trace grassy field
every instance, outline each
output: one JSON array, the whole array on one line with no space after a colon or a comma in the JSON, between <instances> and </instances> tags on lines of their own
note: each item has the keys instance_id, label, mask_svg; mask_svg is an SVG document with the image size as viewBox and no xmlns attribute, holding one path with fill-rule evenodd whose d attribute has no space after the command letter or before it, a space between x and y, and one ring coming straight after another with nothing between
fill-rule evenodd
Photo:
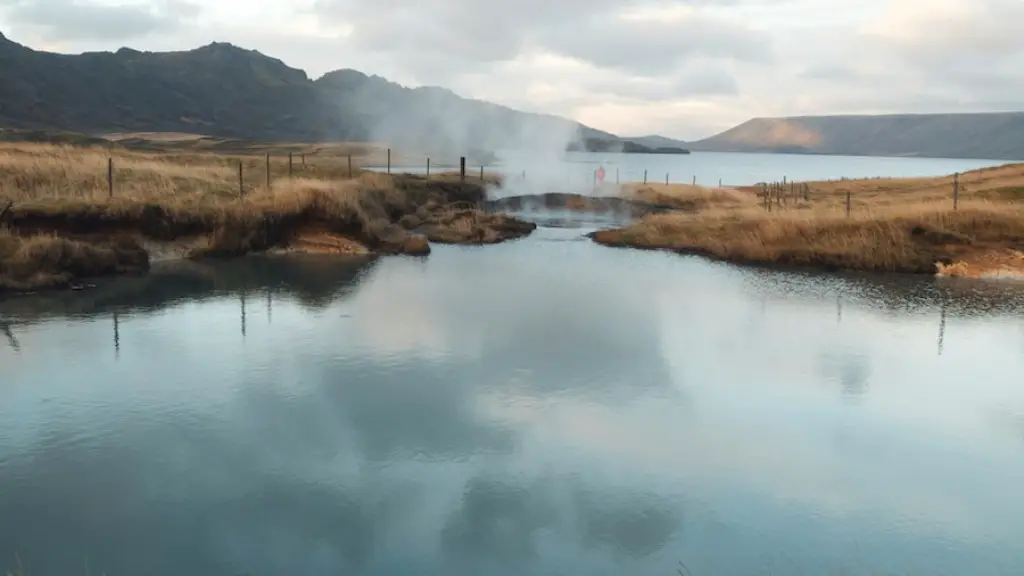
<instances>
[{"instance_id":1,"label":"grassy field","mask_svg":"<svg viewBox=\"0 0 1024 576\"><path fill-rule=\"evenodd\" d=\"M10 202L0 242L0 290L22 290L73 283L77 278L145 268L146 261L137 257L152 242L175 242L193 256L227 256L276 248L353 253L428 253L428 241L480 243L495 242L529 231L508 219L466 208L484 199L484 188L478 177L469 176L464 183L451 171L427 177L360 170L356 164L350 170L347 156L318 155L302 160L271 155L268 174L266 156L195 151L157 152L95 146L88 147L21 142L0 144L0 211ZM497 183L497 177L485 174L486 183Z\"/></svg>"},{"instance_id":2,"label":"grassy field","mask_svg":"<svg viewBox=\"0 0 1024 576\"><path fill-rule=\"evenodd\" d=\"M715 188L681 185L624 185L623 196L676 206L679 212L649 216L624 229L597 232L591 236L602 244L695 253L735 262L823 267L835 269L923 273L970 276L1024 275L1024 165L1017 164L968 172L959 176L958 210L953 206L953 177L906 179L872 179L801 183L785 187L785 196L772 200L772 211L766 210L761 187ZM850 202L849 216L846 210L848 193Z\"/></svg>"}]
</instances>

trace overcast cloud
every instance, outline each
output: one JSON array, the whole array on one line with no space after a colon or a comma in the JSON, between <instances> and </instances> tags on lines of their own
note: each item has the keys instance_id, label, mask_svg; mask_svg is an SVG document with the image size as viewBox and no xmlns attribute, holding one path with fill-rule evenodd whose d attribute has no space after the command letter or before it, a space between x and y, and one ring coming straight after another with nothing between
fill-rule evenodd
<instances>
[{"instance_id":1,"label":"overcast cloud","mask_svg":"<svg viewBox=\"0 0 1024 576\"><path fill-rule=\"evenodd\" d=\"M0 0L0 32L33 48L69 52L119 48L124 45L143 50L185 49L215 41L227 41L275 56L315 77L336 68L354 68L408 85L443 85L467 97L482 98L521 109L565 115L601 129L628 135L656 133L687 139L703 137L753 117L804 114L964 111L1024 109L1024 42L1016 28L1024 19L1022 0L487 0L272 0L223 0L199 3L188 0Z\"/></svg>"}]
</instances>

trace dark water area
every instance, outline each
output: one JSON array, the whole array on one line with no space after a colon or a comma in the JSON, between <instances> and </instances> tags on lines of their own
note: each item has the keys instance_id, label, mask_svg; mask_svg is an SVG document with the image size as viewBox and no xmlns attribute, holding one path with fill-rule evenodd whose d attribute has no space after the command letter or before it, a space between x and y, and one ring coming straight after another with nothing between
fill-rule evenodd
<instances>
[{"instance_id":1,"label":"dark water area","mask_svg":"<svg viewBox=\"0 0 1024 576\"><path fill-rule=\"evenodd\" d=\"M1024 286L897 277L777 272L712 263L700 258L605 248L584 239L588 225L556 214L530 238L489 247L436 247L430 256L351 261L319 257L252 257L214 264L163 263L147 276L106 282L93 290L0 300L0 569L22 565L26 574L545 574L673 574L713 575L778 574L1021 574L1024 562Z\"/></svg>"}]
</instances>

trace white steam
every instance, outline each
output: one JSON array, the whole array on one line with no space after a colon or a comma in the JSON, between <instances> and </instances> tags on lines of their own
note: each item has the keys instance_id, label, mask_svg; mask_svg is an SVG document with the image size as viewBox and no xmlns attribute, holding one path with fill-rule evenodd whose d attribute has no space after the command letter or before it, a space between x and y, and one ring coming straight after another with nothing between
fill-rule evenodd
<instances>
[{"instance_id":1,"label":"white steam","mask_svg":"<svg viewBox=\"0 0 1024 576\"><path fill-rule=\"evenodd\" d=\"M428 87L409 89L375 76L367 76L352 69L329 74L320 80L346 117L360 129L353 136L372 141L388 143L393 149L403 152L401 164L392 167L402 171L423 172L426 168L426 157L431 159L432 171L449 170L458 167L460 157L467 157L467 178L478 178L481 165L489 172L498 172L505 176L503 186L488 189L491 198L552 192L567 192L585 194L607 194L614 191L615 163L604 162L604 186L595 186L595 173L600 166L591 160L581 161L566 151L570 144L579 144L586 138L618 140L614 135L587 128L573 121L554 116L519 112L500 105L462 98L444 88Z\"/></svg>"}]
</instances>

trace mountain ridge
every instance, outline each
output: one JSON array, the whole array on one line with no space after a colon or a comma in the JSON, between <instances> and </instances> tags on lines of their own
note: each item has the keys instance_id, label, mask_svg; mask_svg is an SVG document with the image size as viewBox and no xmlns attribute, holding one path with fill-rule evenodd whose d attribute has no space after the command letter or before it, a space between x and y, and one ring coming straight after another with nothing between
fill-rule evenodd
<instances>
[{"instance_id":1,"label":"mountain ridge","mask_svg":"<svg viewBox=\"0 0 1024 576\"><path fill-rule=\"evenodd\" d=\"M509 148L564 150L587 142L603 141L602 149L686 149L701 151L952 157L1024 160L1024 112L802 116L752 119L708 138L689 142L657 135L622 137L557 115L521 111L491 102L463 97L442 86L407 87L382 77L347 68L331 71L313 79L304 71L257 51L218 41L189 50L154 52L123 47L115 51L62 54L35 50L14 42L0 31L0 68L5 72L0 87L0 126L19 129L73 131L89 134L117 132L185 132L240 139L310 141L386 141L395 146L453 154Z\"/></svg>"},{"instance_id":2,"label":"mountain ridge","mask_svg":"<svg viewBox=\"0 0 1024 576\"><path fill-rule=\"evenodd\" d=\"M564 142L587 136L615 140L618 136L554 115L527 113L489 102L461 97L448 89L434 86L408 88L379 76L342 68L312 79L305 71L290 67L281 60L228 43L215 42L189 50L152 52L123 47L115 51L62 54L35 50L4 38L0 42L0 69L4 70L4 82L0 82L0 127L35 130L67 130L90 134L117 132L184 132L231 138L310 141L387 141L395 145L465 153L467 149L489 149L530 145L545 138L564 148Z\"/></svg>"}]
</instances>

